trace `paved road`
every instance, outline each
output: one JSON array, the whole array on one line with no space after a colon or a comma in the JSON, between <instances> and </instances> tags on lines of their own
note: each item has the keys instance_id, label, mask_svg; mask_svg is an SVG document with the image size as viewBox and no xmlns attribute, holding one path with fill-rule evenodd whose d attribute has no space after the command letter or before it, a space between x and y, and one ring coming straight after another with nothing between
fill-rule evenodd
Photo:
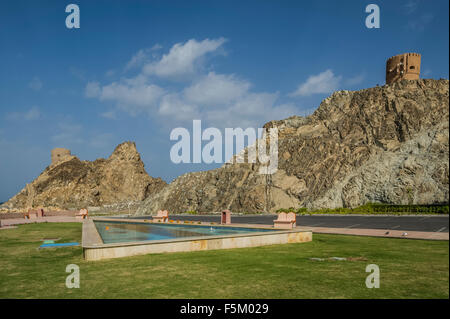
<instances>
[{"instance_id":1,"label":"paved road","mask_svg":"<svg viewBox=\"0 0 450 319\"><path fill-rule=\"evenodd\" d=\"M422 216L327 216L317 215L315 216L303 216L297 217L297 225L316 227L345 228L385 229L398 230L418 231L439 232L449 232L449 216L430 216L426 217ZM257 215L253 216L232 216L232 222L254 224L272 224L274 219L276 219L276 215ZM187 220L213 222L220 222L220 216L199 216L191 215L187 216L183 215L178 216L172 215L169 219L178 220ZM144 216L134 217L135 218L150 218Z\"/></svg>"}]
</instances>

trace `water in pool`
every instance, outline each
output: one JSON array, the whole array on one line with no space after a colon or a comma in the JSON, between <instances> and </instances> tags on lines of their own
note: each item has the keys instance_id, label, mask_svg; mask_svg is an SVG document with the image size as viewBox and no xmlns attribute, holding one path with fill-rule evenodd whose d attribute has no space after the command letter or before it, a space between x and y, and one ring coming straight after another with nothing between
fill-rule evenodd
<instances>
[{"instance_id":1,"label":"water in pool","mask_svg":"<svg viewBox=\"0 0 450 319\"><path fill-rule=\"evenodd\" d=\"M261 229L234 227L208 226L177 224L161 224L139 223L126 222L104 221L94 221L96 227L102 239L105 244L154 240L173 239L178 238L201 237L250 233L261 232L270 232L270 229Z\"/></svg>"}]
</instances>

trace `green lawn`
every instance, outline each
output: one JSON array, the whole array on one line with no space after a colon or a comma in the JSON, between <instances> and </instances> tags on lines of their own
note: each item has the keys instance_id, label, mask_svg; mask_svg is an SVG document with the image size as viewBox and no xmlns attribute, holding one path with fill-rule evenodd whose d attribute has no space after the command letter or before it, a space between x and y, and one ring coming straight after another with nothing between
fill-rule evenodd
<instances>
[{"instance_id":1,"label":"green lawn","mask_svg":"<svg viewBox=\"0 0 450 319\"><path fill-rule=\"evenodd\" d=\"M361 237L315 234L311 243L280 245L240 249L138 256L103 261L87 262L82 259L82 249L78 247L56 248L37 250L43 238L61 238L60 242L81 241L81 223L44 223L24 225L16 229L0 230L0 298L449 298L449 247L447 241L431 241ZM81 288L77 289L65 288L66 268L68 264L80 265ZM365 287L366 269L367 264L377 264L380 268L380 289L369 289ZM312 257L334 257L362 257L363 260L349 261L311 261Z\"/></svg>"}]
</instances>

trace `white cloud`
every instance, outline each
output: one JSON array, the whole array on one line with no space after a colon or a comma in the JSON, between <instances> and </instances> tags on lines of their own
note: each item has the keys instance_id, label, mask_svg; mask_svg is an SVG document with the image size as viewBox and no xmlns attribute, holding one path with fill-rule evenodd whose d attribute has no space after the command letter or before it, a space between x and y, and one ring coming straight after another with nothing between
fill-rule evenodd
<instances>
[{"instance_id":1,"label":"white cloud","mask_svg":"<svg viewBox=\"0 0 450 319\"><path fill-rule=\"evenodd\" d=\"M199 61L208 53L215 51L227 41L223 38L217 39L206 39L200 42L194 39L189 40L185 43L178 43L173 46L168 53L163 55L159 61L149 63L144 66L143 72L148 75L154 75L165 78L175 78L180 77L194 73Z\"/></svg>"},{"instance_id":2,"label":"white cloud","mask_svg":"<svg viewBox=\"0 0 450 319\"><path fill-rule=\"evenodd\" d=\"M7 114L7 118L10 120L21 120L30 121L39 119L41 115L39 108L36 106L32 106L29 111L23 112L14 112Z\"/></svg>"},{"instance_id":3,"label":"white cloud","mask_svg":"<svg viewBox=\"0 0 450 319\"><path fill-rule=\"evenodd\" d=\"M131 69L136 68L143 66L146 62L149 62L150 58L156 58L156 56L155 52L163 48L160 44L156 44L151 48L141 49L135 54L132 57L123 70L127 71Z\"/></svg>"},{"instance_id":4,"label":"white cloud","mask_svg":"<svg viewBox=\"0 0 450 319\"><path fill-rule=\"evenodd\" d=\"M210 72L209 74L203 77L192 85L184 90L184 94L186 99L194 103L205 105L212 104L226 104L243 96L249 89L251 85L248 81L239 80L233 75L227 75L215 74L214 72Z\"/></svg>"},{"instance_id":5,"label":"white cloud","mask_svg":"<svg viewBox=\"0 0 450 319\"><path fill-rule=\"evenodd\" d=\"M292 96L309 96L315 94L323 94L330 93L336 90L339 86L342 80L342 76L335 76L331 69L329 69L319 74L310 76L305 83L299 85L297 89L289 95Z\"/></svg>"},{"instance_id":6,"label":"white cloud","mask_svg":"<svg viewBox=\"0 0 450 319\"><path fill-rule=\"evenodd\" d=\"M224 108L217 108L210 110L205 110L205 118L215 126L220 128L227 127L240 127L244 128L249 127L258 127L270 120L279 120L293 115L297 113L296 107L292 104L277 104L278 97L278 93L266 93L248 93L233 103Z\"/></svg>"},{"instance_id":7,"label":"white cloud","mask_svg":"<svg viewBox=\"0 0 450 319\"><path fill-rule=\"evenodd\" d=\"M173 120L180 122L192 121L192 119L199 118L200 115L198 111L200 109L195 105L191 104L182 98L179 94L175 93L171 93L164 96L161 101L158 112L161 116L169 117Z\"/></svg>"},{"instance_id":8,"label":"white cloud","mask_svg":"<svg viewBox=\"0 0 450 319\"><path fill-rule=\"evenodd\" d=\"M115 102L115 109L99 115L106 118L114 118L117 111L121 110L133 115L147 113L162 124L168 122L170 126L181 125L191 125L193 119L202 119L206 125L211 125L219 128L230 127L257 127L272 119L281 119L296 114L296 107L292 104L279 104L279 93L257 92L252 91L252 83L233 74L218 74L214 72L203 74L199 73L202 69L197 67L200 60L209 52L216 51L226 40L221 39L199 41L192 39L184 43L177 43L162 58L143 66L141 73L131 78L123 78L119 81L103 85L97 82L90 82L86 85L85 92L86 97L95 98L101 101ZM158 77L168 77L185 75L194 73L196 77L186 78L190 80L186 85L170 85ZM131 60L128 65L134 65L143 59L146 51L140 51Z\"/></svg>"},{"instance_id":9,"label":"white cloud","mask_svg":"<svg viewBox=\"0 0 450 319\"><path fill-rule=\"evenodd\" d=\"M114 82L101 88L97 83L88 84L85 90L91 92L85 96L95 97L102 101L110 100L116 102L117 108L127 112L133 116L143 112L170 120L170 125L190 123L193 119L202 119L217 127L232 127L236 126L247 127L255 127L262 124L268 120L279 119L296 114L296 106L288 104L277 105L278 93L254 92L250 91L251 84L247 81L237 79L232 75L210 73L182 90L168 91L154 85L145 83L137 79L124 80L120 83ZM103 112L101 116L107 118L115 118L117 111Z\"/></svg>"},{"instance_id":10,"label":"white cloud","mask_svg":"<svg viewBox=\"0 0 450 319\"><path fill-rule=\"evenodd\" d=\"M205 99L194 102L196 96L186 96L187 89L182 93L175 93L164 96L160 105L159 114L162 116L170 117L171 121L178 121L186 125L190 125L193 119L202 119L208 124L218 128L233 127L256 127L261 125L269 120L280 119L291 116L296 113L296 107L291 104L277 105L278 93L254 92L249 91L250 84L246 82L245 89L238 92L231 92L232 98L222 98L224 92L213 90L218 95L207 94ZM221 75L213 75L220 77L220 81L227 79L234 84L234 78ZM225 87L232 87L228 82Z\"/></svg>"},{"instance_id":11,"label":"white cloud","mask_svg":"<svg viewBox=\"0 0 450 319\"><path fill-rule=\"evenodd\" d=\"M148 79L145 75L141 74L138 75L132 78L125 78L121 80L127 85L131 86L135 86L144 85L148 83Z\"/></svg>"},{"instance_id":12,"label":"white cloud","mask_svg":"<svg viewBox=\"0 0 450 319\"><path fill-rule=\"evenodd\" d=\"M35 91L39 91L43 86L43 84L39 77L34 77L30 82L28 85L31 89Z\"/></svg>"},{"instance_id":13,"label":"white cloud","mask_svg":"<svg viewBox=\"0 0 450 319\"><path fill-rule=\"evenodd\" d=\"M148 111L155 106L164 93L164 90L158 86L151 84L145 84L131 85L124 83L113 82L113 83L103 87L101 92L100 99L103 101L108 100L115 101L119 107L133 115L137 114L141 111Z\"/></svg>"},{"instance_id":14,"label":"white cloud","mask_svg":"<svg viewBox=\"0 0 450 319\"><path fill-rule=\"evenodd\" d=\"M101 90L99 82L88 82L85 88L85 96L89 98L99 97L101 93Z\"/></svg>"},{"instance_id":15,"label":"white cloud","mask_svg":"<svg viewBox=\"0 0 450 319\"><path fill-rule=\"evenodd\" d=\"M148 58L148 53L146 49L141 49L136 53L126 65L125 67L125 71L138 67L143 65L143 64Z\"/></svg>"},{"instance_id":16,"label":"white cloud","mask_svg":"<svg viewBox=\"0 0 450 319\"><path fill-rule=\"evenodd\" d=\"M135 115L143 111L147 112L156 107L159 100L163 95L165 91L159 86L152 84L147 84L145 79L139 77L131 79L126 79L119 82L113 82L110 84L101 87L98 82L90 82L86 85L85 92L85 96L91 98L97 98L101 101L115 101L118 107L132 115ZM102 113L107 117L113 115Z\"/></svg>"}]
</instances>

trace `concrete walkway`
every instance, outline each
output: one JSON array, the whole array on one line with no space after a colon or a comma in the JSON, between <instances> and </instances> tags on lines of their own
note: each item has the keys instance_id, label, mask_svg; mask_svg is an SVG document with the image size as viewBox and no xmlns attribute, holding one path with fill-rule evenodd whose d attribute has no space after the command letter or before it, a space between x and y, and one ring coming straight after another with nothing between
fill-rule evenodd
<instances>
[{"instance_id":1,"label":"concrete walkway","mask_svg":"<svg viewBox=\"0 0 450 319\"><path fill-rule=\"evenodd\" d=\"M414 239L437 240L449 240L449 233L437 232L410 231L380 229L368 229L346 228L336 228L314 227L297 227L304 230L309 229L314 233L337 234L347 235L366 236L378 237L393 238Z\"/></svg>"},{"instance_id":2,"label":"concrete walkway","mask_svg":"<svg viewBox=\"0 0 450 319\"><path fill-rule=\"evenodd\" d=\"M348 235L393 238L437 240L449 240L449 232L437 232L415 231L380 229L348 228L324 227L302 226L296 227L303 230L310 230L314 233L337 234ZM82 222L82 220L71 216L50 216L41 218L31 219L18 218L10 219L2 219L2 229L12 228L17 225L25 224L49 222ZM253 224L233 223L233 225L240 226L268 228L274 227L273 225ZM209 222L202 222L202 224L209 224Z\"/></svg>"},{"instance_id":3,"label":"concrete walkway","mask_svg":"<svg viewBox=\"0 0 450 319\"><path fill-rule=\"evenodd\" d=\"M315 227L301 226L297 226L296 229L308 231L312 231L313 233L336 234L346 235L365 236L377 237L392 238L413 239L436 240L449 240L449 233L437 232L411 231L394 230L382 229L369 229L347 228ZM246 227L261 228L272 228L274 225L250 224L238 224L234 223L230 225L233 225ZM201 223L204 224L209 224L207 223Z\"/></svg>"},{"instance_id":4,"label":"concrete walkway","mask_svg":"<svg viewBox=\"0 0 450 319\"><path fill-rule=\"evenodd\" d=\"M74 217L68 216L48 216L39 218L31 219L17 218L9 219L3 219L2 222L2 228L0 228L1 229L5 228L6 229L11 227L12 226L20 225L25 224L41 223L48 222L82 222L82 220Z\"/></svg>"}]
</instances>

